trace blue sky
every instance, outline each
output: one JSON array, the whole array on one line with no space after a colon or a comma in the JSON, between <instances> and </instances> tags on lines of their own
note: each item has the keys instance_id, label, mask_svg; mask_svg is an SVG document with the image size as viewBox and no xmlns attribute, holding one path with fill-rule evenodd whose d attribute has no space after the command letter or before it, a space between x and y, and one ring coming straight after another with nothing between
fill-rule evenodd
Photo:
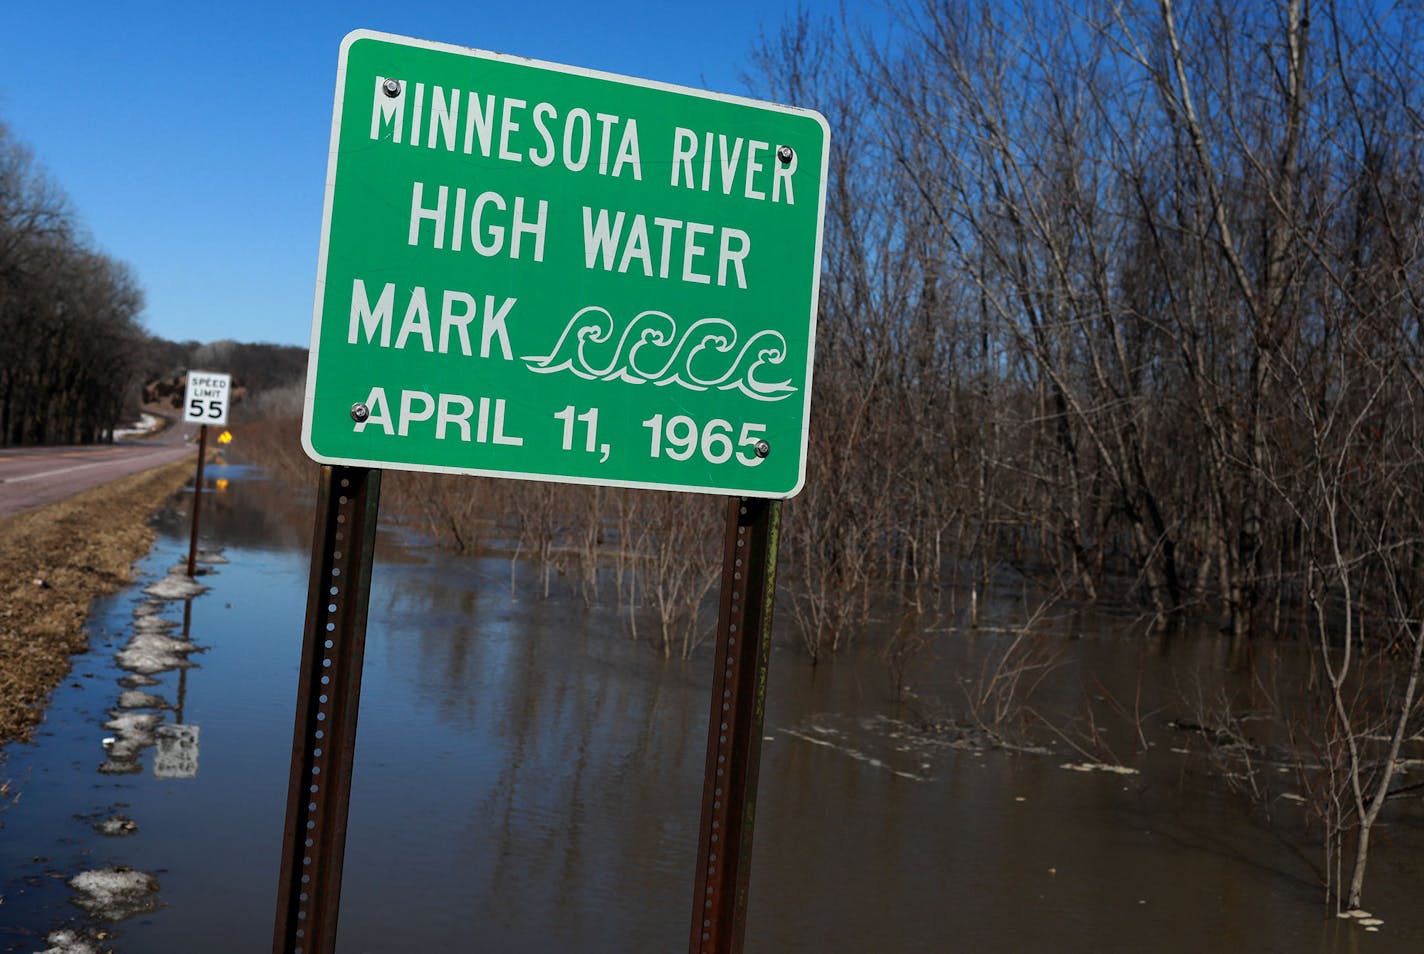
<instances>
[{"instance_id":1,"label":"blue sky","mask_svg":"<svg viewBox=\"0 0 1424 954\"><path fill-rule=\"evenodd\" d=\"M367 28L730 93L745 93L740 77L758 30L774 33L795 0L728 0L698 6L641 2L480 3L471 0L242 3L41 0L7 5L0 31L0 119L67 196L96 247L131 266L147 296L144 324L153 334L174 339L263 341L308 344L338 47L350 29ZM811 10L836 11L834 0L807 3Z\"/></svg>"}]
</instances>

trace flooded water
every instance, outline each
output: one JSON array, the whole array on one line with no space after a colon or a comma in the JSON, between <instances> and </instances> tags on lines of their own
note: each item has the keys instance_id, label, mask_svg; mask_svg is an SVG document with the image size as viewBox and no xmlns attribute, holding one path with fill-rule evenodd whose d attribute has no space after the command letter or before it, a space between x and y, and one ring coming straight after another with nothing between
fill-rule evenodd
<instances>
[{"instance_id":1,"label":"flooded water","mask_svg":"<svg viewBox=\"0 0 1424 954\"><path fill-rule=\"evenodd\" d=\"M1424 949L1424 824L1416 808L1396 813L1379 837L1366 889L1367 907L1384 922L1377 934L1325 915L1315 847L1283 801L1269 826L1218 778L1170 725L1187 672L1223 682L1222 645L1207 637L1128 643L1096 624L1076 620L1044 703L1066 710L1113 700L1142 712L1143 756L1127 721L1105 726L1105 745L1142 774L1064 769L1092 759L1062 742L1049 755L983 749L909 731L882 662L869 654L811 668L789 645L777 651L771 670L746 949L757 952L1139 951L1416 951ZM394 533L377 549L339 936L342 952L666 952L686 949L711 656L669 664L627 638L613 608L588 609L573 595L544 602L510 580L509 562L435 554ZM95 605L91 653L77 659L34 743L6 749L0 779L14 780L0 824L0 951L39 952L58 928L103 933L102 945L130 954L253 952L270 946L312 525L307 494L272 486L251 470L217 467L227 487L204 504L207 540L224 551L191 604L143 594L187 553L186 500L167 513L137 585ZM963 686L1010 637L947 635L908 677L919 699L963 700ZM192 663L136 689L114 658L144 626L180 638L186 610ZM84 906L70 882L83 871L116 869L152 876L112 921ZM111 721L125 691L162 696L154 738L129 740ZM115 835L94 826L118 817ZM171 622L141 624L136 612Z\"/></svg>"}]
</instances>

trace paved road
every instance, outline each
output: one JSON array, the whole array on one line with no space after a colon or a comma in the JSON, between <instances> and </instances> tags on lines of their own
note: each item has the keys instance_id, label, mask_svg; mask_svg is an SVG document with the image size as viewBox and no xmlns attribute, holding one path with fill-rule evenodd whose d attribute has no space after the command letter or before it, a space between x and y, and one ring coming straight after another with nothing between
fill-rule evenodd
<instances>
[{"instance_id":1,"label":"paved road","mask_svg":"<svg viewBox=\"0 0 1424 954\"><path fill-rule=\"evenodd\" d=\"M183 441L190 431L196 434L196 428L174 425L154 436L106 445L0 449L0 519L27 510L65 498L124 476L163 465L195 453L196 446Z\"/></svg>"}]
</instances>

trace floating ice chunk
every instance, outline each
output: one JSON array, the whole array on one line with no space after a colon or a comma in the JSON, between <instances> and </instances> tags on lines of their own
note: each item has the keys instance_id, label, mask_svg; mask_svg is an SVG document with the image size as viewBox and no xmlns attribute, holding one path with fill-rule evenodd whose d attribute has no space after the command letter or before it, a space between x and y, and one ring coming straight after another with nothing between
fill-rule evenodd
<instances>
[{"instance_id":1,"label":"floating ice chunk","mask_svg":"<svg viewBox=\"0 0 1424 954\"><path fill-rule=\"evenodd\" d=\"M121 741L126 738L144 738L151 741L154 730L160 722L159 716L149 713L140 713L127 712L123 713L111 713L111 719L103 725L119 734Z\"/></svg>"},{"instance_id":2,"label":"floating ice chunk","mask_svg":"<svg viewBox=\"0 0 1424 954\"><path fill-rule=\"evenodd\" d=\"M151 875L120 866L83 872L69 881L69 886L78 893L74 902L95 916L107 920L116 921L157 910L161 903L158 896L159 884Z\"/></svg>"},{"instance_id":3,"label":"floating ice chunk","mask_svg":"<svg viewBox=\"0 0 1424 954\"><path fill-rule=\"evenodd\" d=\"M139 633L133 637L127 646L116 654L119 666L132 672L147 675L191 665L185 657L197 648L190 642L153 633Z\"/></svg>"},{"instance_id":4,"label":"floating ice chunk","mask_svg":"<svg viewBox=\"0 0 1424 954\"><path fill-rule=\"evenodd\" d=\"M110 837L120 837L135 834L138 830L138 824L126 816L120 814L104 819L93 826L100 834Z\"/></svg>"},{"instance_id":5,"label":"floating ice chunk","mask_svg":"<svg viewBox=\"0 0 1424 954\"><path fill-rule=\"evenodd\" d=\"M162 600L178 600L189 599L207 591L208 587L202 584L197 583L183 575L175 574L170 575L144 588L143 592L155 598Z\"/></svg>"},{"instance_id":6,"label":"floating ice chunk","mask_svg":"<svg viewBox=\"0 0 1424 954\"><path fill-rule=\"evenodd\" d=\"M178 627L178 623L156 615L146 615L135 619L134 630L139 633L153 633L164 634Z\"/></svg>"},{"instance_id":7,"label":"floating ice chunk","mask_svg":"<svg viewBox=\"0 0 1424 954\"><path fill-rule=\"evenodd\" d=\"M1059 767L1064 769L1081 772L1088 772L1099 771L1123 775L1135 775L1140 773L1138 769L1120 765L1103 763L1064 763Z\"/></svg>"},{"instance_id":8,"label":"floating ice chunk","mask_svg":"<svg viewBox=\"0 0 1424 954\"><path fill-rule=\"evenodd\" d=\"M116 680L121 687L135 689L149 686L158 685L160 681L151 676L137 673L130 673Z\"/></svg>"},{"instance_id":9,"label":"floating ice chunk","mask_svg":"<svg viewBox=\"0 0 1424 954\"><path fill-rule=\"evenodd\" d=\"M154 694L133 689L122 692L119 697L118 706L122 709L165 709L169 707L169 703L162 697Z\"/></svg>"},{"instance_id":10,"label":"floating ice chunk","mask_svg":"<svg viewBox=\"0 0 1424 954\"><path fill-rule=\"evenodd\" d=\"M154 731L160 723L160 717L152 713L112 712L110 720L104 726L116 732L118 736L105 738L103 742L108 759L98 769L105 774L129 774L138 769L136 761L140 752L154 743Z\"/></svg>"},{"instance_id":11,"label":"floating ice chunk","mask_svg":"<svg viewBox=\"0 0 1424 954\"><path fill-rule=\"evenodd\" d=\"M66 929L49 934L46 940L49 946L39 954L99 954L103 950L96 941L76 931Z\"/></svg>"}]
</instances>

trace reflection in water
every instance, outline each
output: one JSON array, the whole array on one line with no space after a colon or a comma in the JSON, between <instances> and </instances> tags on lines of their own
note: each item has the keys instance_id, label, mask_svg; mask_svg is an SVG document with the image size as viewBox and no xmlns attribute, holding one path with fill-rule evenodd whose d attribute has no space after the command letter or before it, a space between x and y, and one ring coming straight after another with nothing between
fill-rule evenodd
<instances>
[{"instance_id":1,"label":"reflection in water","mask_svg":"<svg viewBox=\"0 0 1424 954\"><path fill-rule=\"evenodd\" d=\"M778 652L772 663L749 911L748 952L800 952L1355 950L1365 928L1324 917L1313 852L1290 803L1275 806L1272 826L1244 809L1169 722L1191 690L1232 692L1248 707L1255 688L1223 668L1223 640L1194 634L1123 642L1120 623L1082 616L1062 624L1080 639L1055 638L1063 654L1041 704L1068 713L1096 712L1106 749L1143 771L1135 777L1060 768L1089 758L1061 743L1050 756L983 749L982 737L932 726L933 699L953 707L1008 637L988 631L944 637L913 674L908 705L896 706L884 665L868 655L807 667L794 652ZM341 918L341 951L660 952L686 948L711 657L667 663L625 637L614 608L510 596L508 563L431 554L383 537L373 589ZM11 748L3 776L21 779L25 798L0 815L0 950L39 951L46 931L97 924L73 904L67 882L81 871L123 867L157 874L163 907L109 925L117 952L249 952L270 946L312 523L306 497L262 482L247 470L214 467L213 478L230 480L205 522L229 561L201 579L212 591L183 607L192 665L121 678L122 695L164 726L201 725L202 753L191 776L94 774L94 753L113 702L114 658L151 616L171 623L162 636L176 640L175 606L124 593L96 606L95 647L57 694L38 744ZM1367 891L1385 923L1369 947L1390 954L1424 948L1420 818L1415 807L1394 817ZM141 568L148 583L186 552L186 514L165 516L160 543ZM110 818L130 821L126 837L104 838L92 826ZM1142 713L1141 729L1108 716L1114 703ZM158 752L141 745L130 753L139 766Z\"/></svg>"}]
</instances>

